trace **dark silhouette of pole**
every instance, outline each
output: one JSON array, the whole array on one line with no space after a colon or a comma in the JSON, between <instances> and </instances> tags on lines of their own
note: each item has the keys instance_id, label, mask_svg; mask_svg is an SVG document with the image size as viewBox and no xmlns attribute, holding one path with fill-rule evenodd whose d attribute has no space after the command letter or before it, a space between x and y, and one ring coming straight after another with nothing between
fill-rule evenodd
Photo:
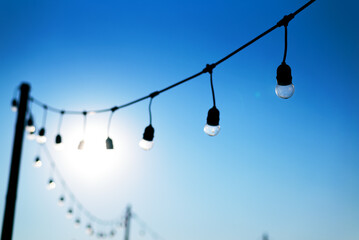
<instances>
[{"instance_id":1,"label":"dark silhouette of pole","mask_svg":"<svg viewBox=\"0 0 359 240\"><path fill-rule=\"evenodd\" d=\"M11 165L9 180L5 206L5 210L2 229L1 240L11 240L12 238L15 211L17 190L19 175L21 155L25 123L26 112L30 89L30 85L23 83L21 86L21 92L20 101L17 113L17 119L15 131L15 136L13 146Z\"/></svg>"},{"instance_id":2,"label":"dark silhouette of pole","mask_svg":"<svg viewBox=\"0 0 359 240\"><path fill-rule=\"evenodd\" d=\"M125 233L124 240L129 240L130 228L130 221L132 216L131 211L131 206L128 206L126 210L125 223L124 225L125 229Z\"/></svg>"}]
</instances>

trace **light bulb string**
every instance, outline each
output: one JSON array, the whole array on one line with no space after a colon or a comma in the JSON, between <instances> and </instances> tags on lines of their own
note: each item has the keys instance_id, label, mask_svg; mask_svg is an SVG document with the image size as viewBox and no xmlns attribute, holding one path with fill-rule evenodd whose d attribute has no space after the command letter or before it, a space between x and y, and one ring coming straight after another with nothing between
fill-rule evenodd
<instances>
[{"instance_id":1,"label":"light bulb string","mask_svg":"<svg viewBox=\"0 0 359 240\"><path fill-rule=\"evenodd\" d=\"M243 45L218 61L212 64L213 67L215 67L227 60L236 54L252 44L268 34L277 28L289 23L295 16L305 9L317 0L311 0L295 11L295 12L285 16L275 25L270 28L264 32ZM198 77L204 73L208 73L207 68L206 68L201 71L193 75L171 85L161 90L155 92L157 95L163 92L167 91L184 83ZM118 109L124 108L152 97L152 93L148 95L137 99L122 105L115 107ZM89 111L86 112L100 113L109 112L114 108L106 108L104 109ZM41 106L45 104L31 96L29 100ZM50 106L47 108L51 111L60 113L63 110ZM74 111L66 110L66 114L82 114L82 111Z\"/></svg>"},{"instance_id":2,"label":"light bulb string","mask_svg":"<svg viewBox=\"0 0 359 240\"><path fill-rule=\"evenodd\" d=\"M67 196L69 196L72 202L71 206L77 206L79 203L82 207L82 209L78 208L77 209L81 211L87 217L94 222L100 225L107 226L114 226L115 224L120 222L122 217L120 217L110 220L104 220L97 217L88 210L78 199L70 189L63 176L57 167L55 162L45 143L41 147L46 156L46 160L48 160L53 169L54 173L60 181L59 182Z\"/></svg>"},{"instance_id":3,"label":"light bulb string","mask_svg":"<svg viewBox=\"0 0 359 240\"><path fill-rule=\"evenodd\" d=\"M285 45L284 52L283 61L281 62L285 63L287 54L287 47L288 43L287 38L288 32L287 27L288 29L287 25L284 25L285 31Z\"/></svg>"}]
</instances>

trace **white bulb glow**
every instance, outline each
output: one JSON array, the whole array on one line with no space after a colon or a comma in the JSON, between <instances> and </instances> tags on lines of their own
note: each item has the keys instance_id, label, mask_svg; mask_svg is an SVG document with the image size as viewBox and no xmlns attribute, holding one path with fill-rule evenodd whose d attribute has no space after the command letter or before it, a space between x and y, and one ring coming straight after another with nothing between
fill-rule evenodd
<instances>
[{"instance_id":1,"label":"white bulb glow","mask_svg":"<svg viewBox=\"0 0 359 240\"><path fill-rule=\"evenodd\" d=\"M56 143L54 147L56 151L62 151L64 148L64 144L62 143Z\"/></svg>"},{"instance_id":2,"label":"white bulb glow","mask_svg":"<svg viewBox=\"0 0 359 240\"><path fill-rule=\"evenodd\" d=\"M34 162L33 165L35 168L40 168L42 166L42 162L39 157L37 157Z\"/></svg>"},{"instance_id":3,"label":"white bulb glow","mask_svg":"<svg viewBox=\"0 0 359 240\"><path fill-rule=\"evenodd\" d=\"M12 106L11 109L12 112L17 112L17 106Z\"/></svg>"},{"instance_id":4,"label":"white bulb glow","mask_svg":"<svg viewBox=\"0 0 359 240\"><path fill-rule=\"evenodd\" d=\"M146 150L150 150L153 146L154 142L153 141L149 141L142 139L141 139L139 143L139 145L142 149Z\"/></svg>"},{"instance_id":5,"label":"white bulb glow","mask_svg":"<svg viewBox=\"0 0 359 240\"><path fill-rule=\"evenodd\" d=\"M69 219L71 219L73 217L73 213L72 209L69 209L66 214L66 218Z\"/></svg>"},{"instance_id":6,"label":"white bulb glow","mask_svg":"<svg viewBox=\"0 0 359 240\"><path fill-rule=\"evenodd\" d=\"M30 133L27 134L27 139L31 140L35 140L36 139L36 135L35 134L30 132Z\"/></svg>"},{"instance_id":7,"label":"white bulb glow","mask_svg":"<svg viewBox=\"0 0 359 240\"><path fill-rule=\"evenodd\" d=\"M42 136L38 135L36 139L38 143L43 144L45 143L47 139L46 136Z\"/></svg>"},{"instance_id":8,"label":"white bulb glow","mask_svg":"<svg viewBox=\"0 0 359 240\"><path fill-rule=\"evenodd\" d=\"M277 85L275 89L276 95L281 98L283 99L287 99L291 97L294 93L295 89L293 84L288 84L290 85Z\"/></svg>"},{"instance_id":9,"label":"white bulb glow","mask_svg":"<svg viewBox=\"0 0 359 240\"><path fill-rule=\"evenodd\" d=\"M85 147L85 141L83 140L81 140L78 146L78 150L83 150Z\"/></svg>"},{"instance_id":10,"label":"white bulb glow","mask_svg":"<svg viewBox=\"0 0 359 240\"><path fill-rule=\"evenodd\" d=\"M35 126L31 125L29 127L29 125L25 127L26 131L29 133L34 133L36 130Z\"/></svg>"},{"instance_id":11,"label":"white bulb glow","mask_svg":"<svg viewBox=\"0 0 359 240\"><path fill-rule=\"evenodd\" d=\"M65 197L60 197L58 201L58 206L62 207L63 206L64 206L65 199L63 198Z\"/></svg>"},{"instance_id":12,"label":"white bulb glow","mask_svg":"<svg viewBox=\"0 0 359 240\"><path fill-rule=\"evenodd\" d=\"M219 125L215 126L210 125L206 124L204 128L204 132L210 136L215 136L219 133L220 129L220 126Z\"/></svg>"},{"instance_id":13,"label":"white bulb glow","mask_svg":"<svg viewBox=\"0 0 359 240\"><path fill-rule=\"evenodd\" d=\"M47 187L48 190L52 190L56 187L56 183L51 179L50 179L48 184Z\"/></svg>"}]
</instances>

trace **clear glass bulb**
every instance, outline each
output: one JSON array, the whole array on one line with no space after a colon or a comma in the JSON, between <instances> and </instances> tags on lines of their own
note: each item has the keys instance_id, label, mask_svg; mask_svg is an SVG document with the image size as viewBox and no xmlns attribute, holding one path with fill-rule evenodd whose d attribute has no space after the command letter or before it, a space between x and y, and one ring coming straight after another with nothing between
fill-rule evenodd
<instances>
[{"instance_id":1,"label":"clear glass bulb","mask_svg":"<svg viewBox=\"0 0 359 240\"><path fill-rule=\"evenodd\" d=\"M56 183L51 179L50 178L48 185L47 184L47 189L50 190L54 189L56 187Z\"/></svg>"},{"instance_id":2,"label":"clear glass bulb","mask_svg":"<svg viewBox=\"0 0 359 240\"><path fill-rule=\"evenodd\" d=\"M291 97L294 93L295 89L293 84L289 84L291 85L284 85L286 86L281 85L277 85L275 89L276 95L281 98L283 99L287 99Z\"/></svg>"},{"instance_id":3,"label":"clear glass bulb","mask_svg":"<svg viewBox=\"0 0 359 240\"><path fill-rule=\"evenodd\" d=\"M69 219L71 219L73 217L73 213L72 209L69 209L66 214L66 218Z\"/></svg>"},{"instance_id":4,"label":"clear glass bulb","mask_svg":"<svg viewBox=\"0 0 359 240\"><path fill-rule=\"evenodd\" d=\"M74 225L76 229L77 228L81 226L80 225L81 222L79 218L78 217L75 221Z\"/></svg>"},{"instance_id":5,"label":"clear glass bulb","mask_svg":"<svg viewBox=\"0 0 359 240\"><path fill-rule=\"evenodd\" d=\"M142 149L146 150L150 150L153 146L154 142L152 141L148 141L144 139L141 139L139 143L139 145Z\"/></svg>"},{"instance_id":6,"label":"clear glass bulb","mask_svg":"<svg viewBox=\"0 0 359 240\"><path fill-rule=\"evenodd\" d=\"M85 147L85 141L83 140L81 140L78 146L78 150L83 150Z\"/></svg>"},{"instance_id":7,"label":"clear glass bulb","mask_svg":"<svg viewBox=\"0 0 359 240\"><path fill-rule=\"evenodd\" d=\"M11 106L11 111L13 112L17 112L17 106Z\"/></svg>"},{"instance_id":8,"label":"clear glass bulb","mask_svg":"<svg viewBox=\"0 0 359 240\"><path fill-rule=\"evenodd\" d=\"M47 139L46 136L42 136L38 135L36 140L37 140L38 143L43 144L45 143Z\"/></svg>"},{"instance_id":9,"label":"clear glass bulb","mask_svg":"<svg viewBox=\"0 0 359 240\"><path fill-rule=\"evenodd\" d=\"M58 201L58 206L60 206L60 207L64 206L65 198L62 196L61 196Z\"/></svg>"},{"instance_id":10,"label":"clear glass bulb","mask_svg":"<svg viewBox=\"0 0 359 240\"><path fill-rule=\"evenodd\" d=\"M214 126L206 124L204 128L204 132L210 136L215 136L219 133L220 129L220 125Z\"/></svg>"},{"instance_id":11,"label":"clear glass bulb","mask_svg":"<svg viewBox=\"0 0 359 240\"><path fill-rule=\"evenodd\" d=\"M28 133L34 133L36 129L34 125L27 125L25 128Z\"/></svg>"},{"instance_id":12,"label":"clear glass bulb","mask_svg":"<svg viewBox=\"0 0 359 240\"><path fill-rule=\"evenodd\" d=\"M54 147L56 149L54 150L61 151L64 149L64 144L62 143L56 143Z\"/></svg>"},{"instance_id":13,"label":"clear glass bulb","mask_svg":"<svg viewBox=\"0 0 359 240\"><path fill-rule=\"evenodd\" d=\"M35 168L40 168L42 166L42 162L38 156L35 160L35 163L34 161L33 165Z\"/></svg>"},{"instance_id":14,"label":"clear glass bulb","mask_svg":"<svg viewBox=\"0 0 359 240\"><path fill-rule=\"evenodd\" d=\"M36 135L32 132L30 132L27 134L27 138L30 140L35 140L36 139Z\"/></svg>"}]
</instances>

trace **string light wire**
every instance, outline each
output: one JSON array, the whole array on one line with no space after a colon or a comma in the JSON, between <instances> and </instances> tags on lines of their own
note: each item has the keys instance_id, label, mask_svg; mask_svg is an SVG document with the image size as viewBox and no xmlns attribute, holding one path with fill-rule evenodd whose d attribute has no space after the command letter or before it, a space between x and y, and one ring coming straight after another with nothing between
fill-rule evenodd
<instances>
[{"instance_id":1,"label":"string light wire","mask_svg":"<svg viewBox=\"0 0 359 240\"><path fill-rule=\"evenodd\" d=\"M285 27L285 31L287 32L287 25L294 17L317 0L311 0L295 11L295 12L285 16L276 24L264 32L243 45L216 62L212 64L208 65L201 71L193 75L171 85L158 91L156 91L150 94L132 101L119 106L115 106L114 108L121 109L132 105L142 101L148 98L153 98L153 94L158 95L180 85L200 76L201 75L208 72L213 69L217 66L230 58L247 47L251 45L271 32L276 29L283 26ZM89 111L85 112L102 113L112 111L113 108L107 108L103 109ZM45 104L34 97L30 97L30 101L31 101L40 106L44 106ZM83 111L66 110L66 114L83 114ZM64 110L62 110L48 105L48 110L59 113ZM286 49L284 59L285 61L286 53ZM208 66L212 66L209 69Z\"/></svg>"}]
</instances>

